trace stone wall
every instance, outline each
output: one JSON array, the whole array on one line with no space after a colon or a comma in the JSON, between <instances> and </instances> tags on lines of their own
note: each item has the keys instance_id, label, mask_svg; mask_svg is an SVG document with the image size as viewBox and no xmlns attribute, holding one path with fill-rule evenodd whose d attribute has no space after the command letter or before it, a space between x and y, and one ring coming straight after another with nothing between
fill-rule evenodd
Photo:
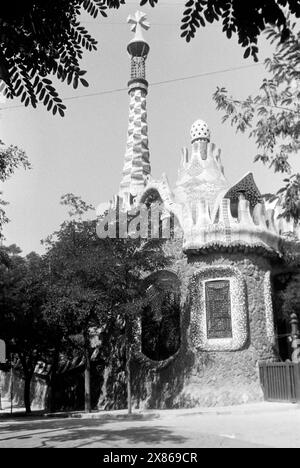
<instances>
[{"instance_id":1,"label":"stone wall","mask_svg":"<svg viewBox=\"0 0 300 468\"><path fill-rule=\"evenodd\" d=\"M13 381L10 372L5 373L0 371L1 391L2 397L10 401L12 395L13 399L13 408L24 408L24 380L18 371L14 371L13 376ZM47 393L47 385L44 379L39 378L38 376L34 376L31 383L31 394L32 410L41 410L45 409Z\"/></svg>"},{"instance_id":2,"label":"stone wall","mask_svg":"<svg viewBox=\"0 0 300 468\"><path fill-rule=\"evenodd\" d=\"M182 264L181 274L182 286L182 320L181 327L182 333L180 350L171 358L164 362L153 362L141 354L139 343L135 345L136 352L132 367L135 406L151 408L169 408L241 404L253 401L260 401L263 397L258 374L258 361L276 359L277 353L275 344L270 281L271 262L266 258L250 253L246 255L242 253L230 254L224 253L194 256ZM236 295L233 329L234 340L224 340L224 350L222 346L222 340L205 342L200 335L199 314L204 317L205 300L199 292L203 280L227 277L226 272L231 279L232 293Z\"/></svg>"}]
</instances>

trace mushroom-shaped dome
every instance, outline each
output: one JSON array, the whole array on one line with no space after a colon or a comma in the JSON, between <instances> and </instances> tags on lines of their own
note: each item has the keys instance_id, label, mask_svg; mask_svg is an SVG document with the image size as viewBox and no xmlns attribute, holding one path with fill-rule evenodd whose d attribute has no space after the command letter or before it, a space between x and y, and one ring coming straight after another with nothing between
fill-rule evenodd
<instances>
[{"instance_id":1,"label":"mushroom-shaped dome","mask_svg":"<svg viewBox=\"0 0 300 468\"><path fill-rule=\"evenodd\" d=\"M192 125L190 135L191 135L192 143L197 140L201 139L202 140L210 141L210 131L208 126L207 123L202 120L198 120Z\"/></svg>"}]
</instances>

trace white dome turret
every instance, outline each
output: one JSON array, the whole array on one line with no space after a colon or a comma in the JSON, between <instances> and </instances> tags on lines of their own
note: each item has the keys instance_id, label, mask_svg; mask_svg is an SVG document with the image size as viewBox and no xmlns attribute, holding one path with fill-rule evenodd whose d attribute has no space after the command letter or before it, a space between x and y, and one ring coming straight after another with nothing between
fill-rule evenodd
<instances>
[{"instance_id":1,"label":"white dome turret","mask_svg":"<svg viewBox=\"0 0 300 468\"><path fill-rule=\"evenodd\" d=\"M211 136L209 128L207 124L207 123L202 120L199 119L192 125L190 133L191 137L193 143L198 140L200 140L210 142L210 138Z\"/></svg>"}]
</instances>

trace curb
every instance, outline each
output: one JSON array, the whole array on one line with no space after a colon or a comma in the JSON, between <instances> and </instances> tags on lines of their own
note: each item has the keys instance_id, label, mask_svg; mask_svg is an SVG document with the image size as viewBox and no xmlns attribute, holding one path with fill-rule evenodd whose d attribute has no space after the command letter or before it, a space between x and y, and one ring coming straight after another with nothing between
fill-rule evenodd
<instances>
[{"instance_id":1,"label":"curb","mask_svg":"<svg viewBox=\"0 0 300 468\"><path fill-rule=\"evenodd\" d=\"M300 404L284 403L262 403L261 405L251 406L244 406L211 408L197 408L189 410L184 409L170 410L146 410L131 414L115 412L106 412L106 411L90 413L78 412L47 413L43 415L46 418L63 418L86 419L120 420L129 421L135 421L161 419L171 417L175 417L204 416L252 415L259 414L265 414L277 412L294 412L300 409Z\"/></svg>"},{"instance_id":2,"label":"curb","mask_svg":"<svg viewBox=\"0 0 300 468\"><path fill-rule=\"evenodd\" d=\"M126 410L104 411L95 411L91 413L87 413L80 411L68 411L52 413L48 413L36 410L30 415L26 415L24 411L20 410L15 412L11 415L8 411L0 411L0 420L19 419L27 419L27 420L39 418L40 419L78 419L112 421L147 421L172 418L199 416L238 416L247 415L268 414L284 412L294 412L300 409L300 404L267 402L263 402L256 404L250 405L219 407L202 407L191 409L144 410L138 410L129 415Z\"/></svg>"},{"instance_id":3,"label":"curb","mask_svg":"<svg viewBox=\"0 0 300 468\"><path fill-rule=\"evenodd\" d=\"M159 413L154 413L148 412L127 414L128 413L122 414L117 414L106 412L85 413L83 412L62 412L58 413L47 413L43 414L43 417L49 419L66 419L70 418L75 419L90 419L113 420L136 421L147 420L160 419L161 417Z\"/></svg>"}]
</instances>

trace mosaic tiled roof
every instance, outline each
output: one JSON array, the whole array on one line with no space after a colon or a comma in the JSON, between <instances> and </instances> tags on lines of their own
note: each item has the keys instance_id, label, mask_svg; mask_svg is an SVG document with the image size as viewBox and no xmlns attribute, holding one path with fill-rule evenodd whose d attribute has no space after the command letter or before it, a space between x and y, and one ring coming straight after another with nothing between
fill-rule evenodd
<instances>
[{"instance_id":1,"label":"mosaic tiled roof","mask_svg":"<svg viewBox=\"0 0 300 468\"><path fill-rule=\"evenodd\" d=\"M228 198L232 200L238 200L241 193L244 195L245 199L249 201L252 207L256 206L256 205L262 201L262 196L256 184L252 173L248 173L236 184L228 191L224 198Z\"/></svg>"}]
</instances>

